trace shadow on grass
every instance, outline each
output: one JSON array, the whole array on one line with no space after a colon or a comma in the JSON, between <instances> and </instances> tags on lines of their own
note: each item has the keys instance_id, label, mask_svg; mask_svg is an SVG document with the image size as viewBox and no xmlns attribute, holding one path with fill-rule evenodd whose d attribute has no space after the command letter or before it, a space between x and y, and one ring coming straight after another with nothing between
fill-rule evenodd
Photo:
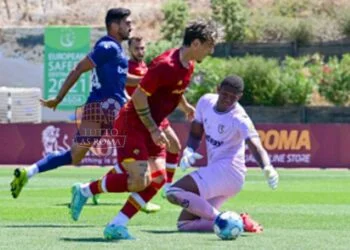
<instances>
[{"instance_id":1,"label":"shadow on grass","mask_svg":"<svg viewBox=\"0 0 350 250\"><path fill-rule=\"evenodd\" d=\"M27 224L25 225L8 225L0 226L0 227L13 228L84 228L95 227L97 226L91 225L65 225L47 224Z\"/></svg>"},{"instance_id":2,"label":"shadow on grass","mask_svg":"<svg viewBox=\"0 0 350 250\"><path fill-rule=\"evenodd\" d=\"M214 241L219 242L217 241L224 242L229 242L236 241L234 240L223 240L218 237L215 238L207 239L207 241ZM246 237L250 237L254 235L255 234L243 234L241 235L236 239L237 240L242 237L244 238Z\"/></svg>"},{"instance_id":3,"label":"shadow on grass","mask_svg":"<svg viewBox=\"0 0 350 250\"><path fill-rule=\"evenodd\" d=\"M70 242L90 243L110 243L115 242L124 241L126 240L108 240L104 238L93 237L87 238L73 238L64 237L60 238L61 241Z\"/></svg>"},{"instance_id":4,"label":"shadow on grass","mask_svg":"<svg viewBox=\"0 0 350 250\"><path fill-rule=\"evenodd\" d=\"M102 202L97 205L90 203L85 204L84 206L92 207L107 206L121 206L125 204L123 203L118 202L112 203ZM60 206L69 207L70 205L70 203L58 203L60 204L55 204L55 206Z\"/></svg>"},{"instance_id":5,"label":"shadow on grass","mask_svg":"<svg viewBox=\"0 0 350 250\"><path fill-rule=\"evenodd\" d=\"M186 232L175 230L140 230L140 231L149 233L158 234L213 234L213 232L203 232L199 231L191 232Z\"/></svg>"}]
</instances>

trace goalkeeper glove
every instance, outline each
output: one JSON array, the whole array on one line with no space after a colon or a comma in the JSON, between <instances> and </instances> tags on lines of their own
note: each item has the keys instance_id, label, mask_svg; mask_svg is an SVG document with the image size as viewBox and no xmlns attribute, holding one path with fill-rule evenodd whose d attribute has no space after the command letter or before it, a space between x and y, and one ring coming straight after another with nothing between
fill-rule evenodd
<instances>
[{"instance_id":1,"label":"goalkeeper glove","mask_svg":"<svg viewBox=\"0 0 350 250\"><path fill-rule=\"evenodd\" d=\"M194 152L192 148L188 147L186 147L183 152L183 154L179 165L182 170L184 171L188 168L191 167L192 163L193 165L195 161L199 159L202 159L203 157L201 154Z\"/></svg>"},{"instance_id":2,"label":"goalkeeper glove","mask_svg":"<svg viewBox=\"0 0 350 250\"><path fill-rule=\"evenodd\" d=\"M270 188L272 189L276 189L278 185L279 180L279 176L277 172L272 165L268 165L264 167L263 171L266 179Z\"/></svg>"}]
</instances>

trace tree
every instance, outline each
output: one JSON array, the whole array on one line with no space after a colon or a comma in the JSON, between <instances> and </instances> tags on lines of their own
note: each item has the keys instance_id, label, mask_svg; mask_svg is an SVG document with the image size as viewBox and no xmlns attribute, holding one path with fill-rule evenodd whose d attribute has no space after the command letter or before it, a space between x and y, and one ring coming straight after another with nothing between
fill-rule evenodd
<instances>
[{"instance_id":1,"label":"tree","mask_svg":"<svg viewBox=\"0 0 350 250\"><path fill-rule=\"evenodd\" d=\"M240 1L241 0L211 0L211 7L213 15L213 19L218 22L224 26L225 36L225 41L230 42L237 41L241 41L245 38L246 19L246 15L245 10Z\"/></svg>"},{"instance_id":2,"label":"tree","mask_svg":"<svg viewBox=\"0 0 350 250\"><path fill-rule=\"evenodd\" d=\"M183 0L170 0L165 3L162 7L162 11L164 15L164 20L161 27L161 31L163 38L170 41L174 41L178 40L182 37L182 33L185 27L189 17L189 9L187 3Z\"/></svg>"}]
</instances>

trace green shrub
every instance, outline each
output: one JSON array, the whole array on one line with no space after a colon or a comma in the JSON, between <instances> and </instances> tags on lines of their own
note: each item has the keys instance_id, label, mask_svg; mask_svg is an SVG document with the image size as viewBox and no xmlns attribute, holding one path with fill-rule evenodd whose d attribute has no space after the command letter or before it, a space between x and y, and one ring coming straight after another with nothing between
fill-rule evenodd
<instances>
[{"instance_id":1,"label":"green shrub","mask_svg":"<svg viewBox=\"0 0 350 250\"><path fill-rule=\"evenodd\" d=\"M246 25L246 11L239 0L211 0L211 6L213 15L213 19L223 25L225 33L225 41L229 42L236 41L240 41L244 40Z\"/></svg>"},{"instance_id":2,"label":"green shrub","mask_svg":"<svg viewBox=\"0 0 350 250\"><path fill-rule=\"evenodd\" d=\"M346 54L340 62L337 58L331 58L327 64L328 65L324 65L323 70L322 78L319 84L319 93L323 96L329 101L338 106L343 106L349 103L350 99L350 54Z\"/></svg>"},{"instance_id":3,"label":"green shrub","mask_svg":"<svg viewBox=\"0 0 350 250\"><path fill-rule=\"evenodd\" d=\"M186 97L190 103L196 103L201 96L207 93L215 93L217 85L223 80L226 76L227 61L223 59L209 57L205 59L202 63L196 64L195 71L192 78L192 82L189 88L186 93Z\"/></svg>"},{"instance_id":4,"label":"green shrub","mask_svg":"<svg viewBox=\"0 0 350 250\"><path fill-rule=\"evenodd\" d=\"M274 59L266 59L262 57L250 56L245 56L247 57L237 59L237 63L228 68L231 72L238 75L243 78L245 85L245 89L244 94L240 102L245 105L267 105L269 106L274 105L273 101L273 97L278 87L275 80L270 77L271 72L278 67L278 62Z\"/></svg>"},{"instance_id":5,"label":"green shrub","mask_svg":"<svg viewBox=\"0 0 350 250\"><path fill-rule=\"evenodd\" d=\"M339 14L339 22L338 20L340 27L340 31L341 29L342 34L348 38L350 38L350 6L349 8L342 10Z\"/></svg>"},{"instance_id":6,"label":"green shrub","mask_svg":"<svg viewBox=\"0 0 350 250\"><path fill-rule=\"evenodd\" d=\"M261 33L260 41L274 42L283 41L290 41L290 37L291 31L297 27L298 23L296 19L288 17L276 16L272 16L268 18L264 17L257 19L257 23L258 21L260 23L254 25L257 26L261 28L260 35ZM252 21L254 20L253 18Z\"/></svg>"},{"instance_id":7,"label":"green shrub","mask_svg":"<svg viewBox=\"0 0 350 250\"><path fill-rule=\"evenodd\" d=\"M298 59L287 57L283 63L283 66L274 70L269 76L277 82L278 88L275 93L273 100L274 105L278 106L289 105L304 105L309 103L313 88L314 84L312 71L307 67L305 65L307 58L302 58Z\"/></svg>"},{"instance_id":8,"label":"green shrub","mask_svg":"<svg viewBox=\"0 0 350 250\"><path fill-rule=\"evenodd\" d=\"M187 3L183 0L171 0L166 2L162 7L162 11L164 15L164 19L162 23L161 30L162 35L164 39L171 41L178 41L181 39L185 27L189 18L189 9Z\"/></svg>"},{"instance_id":9,"label":"green shrub","mask_svg":"<svg viewBox=\"0 0 350 250\"><path fill-rule=\"evenodd\" d=\"M215 93L217 85L227 76L234 74L242 77L245 83L245 89L243 97L240 102L244 105L262 105L273 106L296 105L307 105L310 101L314 89L319 88L319 92L328 100L337 105L344 105L350 101L350 55L345 55L339 63L336 58L330 60L329 65L325 66L323 62L323 58L317 54L314 55L297 58L287 57L280 65L276 60L253 56L246 56L242 58L232 58L228 59L214 58L208 58L201 63L196 65L196 67L189 90L185 93L191 103L196 103L200 97L206 93Z\"/></svg>"},{"instance_id":10,"label":"green shrub","mask_svg":"<svg viewBox=\"0 0 350 250\"><path fill-rule=\"evenodd\" d=\"M298 25L294 27L290 30L290 34L289 37L291 41L295 41L299 46L302 45L306 45L310 43L311 43L314 38L313 31L313 26L306 20L301 20L303 21L299 21Z\"/></svg>"},{"instance_id":11,"label":"green shrub","mask_svg":"<svg viewBox=\"0 0 350 250\"><path fill-rule=\"evenodd\" d=\"M309 4L309 0L275 0L273 6L273 11L275 15L288 17L298 17L304 12L302 11L306 11Z\"/></svg>"}]
</instances>

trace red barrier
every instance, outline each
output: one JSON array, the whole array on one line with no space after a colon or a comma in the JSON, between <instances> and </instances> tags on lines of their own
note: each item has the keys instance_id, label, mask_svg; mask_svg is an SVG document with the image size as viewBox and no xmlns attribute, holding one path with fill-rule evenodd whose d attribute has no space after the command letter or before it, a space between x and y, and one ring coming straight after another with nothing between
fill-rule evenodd
<instances>
[{"instance_id":1,"label":"red barrier","mask_svg":"<svg viewBox=\"0 0 350 250\"><path fill-rule=\"evenodd\" d=\"M350 125L346 124L264 124L256 126L259 132L264 146L268 151L271 157L272 162L275 166L292 167L324 167L333 168L337 167L350 168ZM67 149L69 149L76 130L75 124L61 123L55 123L51 124L6 124L0 125L0 137L3 141L0 145L0 164L31 164L47 154ZM96 147L90 151L81 164L88 165L110 165L115 163L117 151L114 144L106 147ZM186 142L188 134L189 123L174 123L172 125L177 133L183 146ZM247 149L246 161L248 166L256 166L252 156ZM205 154L205 144L203 140L199 152ZM205 165L207 161L201 160L197 165Z\"/></svg>"}]
</instances>

